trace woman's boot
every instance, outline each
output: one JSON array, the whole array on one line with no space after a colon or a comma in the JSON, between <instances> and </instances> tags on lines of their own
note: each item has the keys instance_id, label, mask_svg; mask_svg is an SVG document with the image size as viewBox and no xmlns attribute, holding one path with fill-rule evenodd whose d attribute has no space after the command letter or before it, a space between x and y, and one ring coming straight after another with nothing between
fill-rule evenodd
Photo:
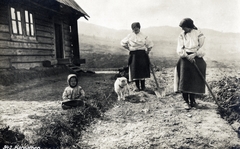
<instances>
[{"instance_id":1,"label":"woman's boot","mask_svg":"<svg viewBox=\"0 0 240 149\"><path fill-rule=\"evenodd\" d=\"M135 84L137 88L136 89L135 91L140 91L140 80L135 80Z\"/></svg>"},{"instance_id":2,"label":"woman's boot","mask_svg":"<svg viewBox=\"0 0 240 149\"><path fill-rule=\"evenodd\" d=\"M141 90L145 90L145 80L141 80Z\"/></svg>"}]
</instances>

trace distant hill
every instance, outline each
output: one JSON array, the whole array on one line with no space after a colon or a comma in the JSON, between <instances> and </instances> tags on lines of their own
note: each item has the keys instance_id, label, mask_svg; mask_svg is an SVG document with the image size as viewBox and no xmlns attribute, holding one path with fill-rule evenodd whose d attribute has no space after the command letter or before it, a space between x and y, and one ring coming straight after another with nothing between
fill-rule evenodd
<instances>
[{"instance_id":1,"label":"distant hill","mask_svg":"<svg viewBox=\"0 0 240 149\"><path fill-rule=\"evenodd\" d=\"M79 36L81 51L89 51L102 53L106 53L127 55L129 53L120 46L120 41L130 33L131 33L131 30L117 30L104 27L96 25L89 23L82 22L78 22L78 26ZM205 58L208 59L220 61L234 61L238 62L240 59L239 55L240 55L240 33L227 33L219 32L214 30L206 29L200 29L204 34L206 38L204 46L206 54ZM179 27L161 26L158 27L142 28L141 31L142 32L150 37L153 41L155 46L152 50L152 56L159 57L170 57L177 58L176 52L177 40L179 34L182 30Z\"/></svg>"},{"instance_id":2,"label":"distant hill","mask_svg":"<svg viewBox=\"0 0 240 149\"><path fill-rule=\"evenodd\" d=\"M131 31L130 27L128 30L117 30L101 26L89 23L87 23L79 21L78 24L79 35L80 34L82 34L90 36L95 36L105 38L117 39L121 39L131 32ZM154 39L152 40L158 40L157 38L161 37L166 38L176 39L181 31L182 31L180 27L160 26L158 27L156 27L142 28L141 31L150 36ZM239 39L240 37L240 33L226 33L213 30L209 29L205 29L199 28L206 36L207 37L213 37L234 38Z\"/></svg>"}]
</instances>

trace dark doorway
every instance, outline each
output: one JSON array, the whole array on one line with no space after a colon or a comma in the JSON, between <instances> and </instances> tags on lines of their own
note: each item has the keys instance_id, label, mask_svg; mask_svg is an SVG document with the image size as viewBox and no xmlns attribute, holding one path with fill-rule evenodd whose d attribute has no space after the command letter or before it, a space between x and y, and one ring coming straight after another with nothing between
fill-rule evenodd
<instances>
[{"instance_id":1,"label":"dark doorway","mask_svg":"<svg viewBox=\"0 0 240 149\"><path fill-rule=\"evenodd\" d=\"M55 38L56 52L56 58L58 59L62 59L64 55L63 54L63 47L62 32L61 25L59 24L55 24Z\"/></svg>"}]
</instances>

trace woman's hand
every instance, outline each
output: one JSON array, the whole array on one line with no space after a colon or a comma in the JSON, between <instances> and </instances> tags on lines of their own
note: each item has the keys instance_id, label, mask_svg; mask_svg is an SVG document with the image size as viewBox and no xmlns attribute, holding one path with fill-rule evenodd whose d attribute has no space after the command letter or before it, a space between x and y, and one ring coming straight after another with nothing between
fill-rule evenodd
<instances>
[{"instance_id":1,"label":"woman's hand","mask_svg":"<svg viewBox=\"0 0 240 149\"><path fill-rule=\"evenodd\" d=\"M194 54L187 55L187 57L186 57L190 62L194 62L194 59L196 55L196 53L192 53Z\"/></svg>"},{"instance_id":2,"label":"woman's hand","mask_svg":"<svg viewBox=\"0 0 240 149\"><path fill-rule=\"evenodd\" d=\"M129 47L126 45L122 47L126 48L125 49L129 50Z\"/></svg>"},{"instance_id":3,"label":"woman's hand","mask_svg":"<svg viewBox=\"0 0 240 149\"><path fill-rule=\"evenodd\" d=\"M149 54L152 48L147 48L147 49L146 53Z\"/></svg>"},{"instance_id":4,"label":"woman's hand","mask_svg":"<svg viewBox=\"0 0 240 149\"><path fill-rule=\"evenodd\" d=\"M62 104L62 101L58 100L57 101L58 104Z\"/></svg>"}]
</instances>

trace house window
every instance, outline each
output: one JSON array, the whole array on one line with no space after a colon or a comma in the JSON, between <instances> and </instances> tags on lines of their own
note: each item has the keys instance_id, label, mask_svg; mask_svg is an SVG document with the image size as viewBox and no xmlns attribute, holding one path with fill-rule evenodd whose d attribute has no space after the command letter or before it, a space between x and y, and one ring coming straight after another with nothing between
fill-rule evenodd
<instances>
[{"instance_id":1,"label":"house window","mask_svg":"<svg viewBox=\"0 0 240 149\"><path fill-rule=\"evenodd\" d=\"M21 9L19 9L11 7L10 9L11 15L12 30L12 34L19 39L33 39L27 37L34 37L35 35L34 17L32 13L27 10ZM22 36L22 38L18 37L20 36Z\"/></svg>"},{"instance_id":2,"label":"house window","mask_svg":"<svg viewBox=\"0 0 240 149\"><path fill-rule=\"evenodd\" d=\"M29 11L25 10L25 17L26 31L26 35L29 36L34 36L35 33L34 32L33 16L31 12L30 14Z\"/></svg>"},{"instance_id":3,"label":"house window","mask_svg":"<svg viewBox=\"0 0 240 149\"><path fill-rule=\"evenodd\" d=\"M13 8L11 8L11 14L12 26L13 34L17 34L22 35L22 28L21 15L20 11L17 11Z\"/></svg>"}]
</instances>

